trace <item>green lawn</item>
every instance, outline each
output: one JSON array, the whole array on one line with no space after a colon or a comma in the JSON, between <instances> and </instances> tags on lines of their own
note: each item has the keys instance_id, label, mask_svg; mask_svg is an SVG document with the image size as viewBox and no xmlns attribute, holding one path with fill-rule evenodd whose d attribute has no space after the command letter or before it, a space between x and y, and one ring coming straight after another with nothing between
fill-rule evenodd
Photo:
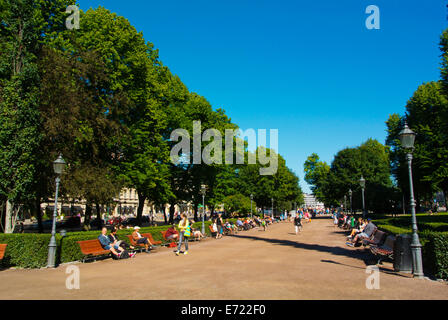
<instances>
[{"instance_id":1,"label":"green lawn","mask_svg":"<svg viewBox=\"0 0 448 320\"><path fill-rule=\"evenodd\" d=\"M420 237L424 239L429 232L439 232L444 234L448 234L448 215L447 211L442 213L437 213L432 215L426 214L417 214L417 223ZM396 234L408 234L412 232L411 225L411 215L401 215L396 217L390 216L384 216L372 219L373 221L378 228L386 232Z\"/></svg>"}]
</instances>

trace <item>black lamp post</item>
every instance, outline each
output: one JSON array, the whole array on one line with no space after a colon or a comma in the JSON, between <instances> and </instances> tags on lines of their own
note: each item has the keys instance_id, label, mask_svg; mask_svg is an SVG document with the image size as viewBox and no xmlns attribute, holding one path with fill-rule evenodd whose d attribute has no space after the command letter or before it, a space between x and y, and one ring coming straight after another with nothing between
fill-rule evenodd
<instances>
[{"instance_id":1,"label":"black lamp post","mask_svg":"<svg viewBox=\"0 0 448 320\"><path fill-rule=\"evenodd\" d=\"M254 194L250 194L251 206L251 219L253 219L252 207L253 195Z\"/></svg>"},{"instance_id":2,"label":"black lamp post","mask_svg":"<svg viewBox=\"0 0 448 320\"><path fill-rule=\"evenodd\" d=\"M365 186L365 180L362 175L359 181L359 183L362 189L362 202L363 214L364 219L366 215L365 206L364 190Z\"/></svg>"},{"instance_id":3,"label":"black lamp post","mask_svg":"<svg viewBox=\"0 0 448 320\"><path fill-rule=\"evenodd\" d=\"M350 204L350 211L353 215L352 204L352 191L353 190L349 189Z\"/></svg>"},{"instance_id":4,"label":"black lamp post","mask_svg":"<svg viewBox=\"0 0 448 320\"><path fill-rule=\"evenodd\" d=\"M65 168L66 164L60 153L58 158L53 162L53 167L54 171L57 176L55 180L56 183L55 200L52 227L51 237L49 245L48 256L47 267L54 268L55 266L56 243L55 235L56 233L56 227L57 209L58 193L60 181L60 176L63 172Z\"/></svg>"},{"instance_id":5,"label":"black lamp post","mask_svg":"<svg viewBox=\"0 0 448 320\"><path fill-rule=\"evenodd\" d=\"M414 277L419 278L424 278L423 270L421 250L421 245L419 240L415 207L416 205L414 197L413 187L412 170L412 154L414 147L416 133L411 130L405 121L404 129L399 133L399 137L403 148L405 149L407 158L408 166L409 177L410 197L410 201L412 220L412 238L411 247L413 258L413 271Z\"/></svg>"}]
</instances>

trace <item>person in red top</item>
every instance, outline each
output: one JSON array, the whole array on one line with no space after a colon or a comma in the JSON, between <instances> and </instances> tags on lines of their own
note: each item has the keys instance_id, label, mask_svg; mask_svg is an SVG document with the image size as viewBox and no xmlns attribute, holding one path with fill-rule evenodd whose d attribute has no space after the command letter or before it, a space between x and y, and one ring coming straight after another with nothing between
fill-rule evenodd
<instances>
[{"instance_id":1,"label":"person in red top","mask_svg":"<svg viewBox=\"0 0 448 320\"><path fill-rule=\"evenodd\" d=\"M177 230L175 228L173 224L171 227L166 230L166 236L167 240L172 240L170 239L177 241L179 234Z\"/></svg>"}]
</instances>

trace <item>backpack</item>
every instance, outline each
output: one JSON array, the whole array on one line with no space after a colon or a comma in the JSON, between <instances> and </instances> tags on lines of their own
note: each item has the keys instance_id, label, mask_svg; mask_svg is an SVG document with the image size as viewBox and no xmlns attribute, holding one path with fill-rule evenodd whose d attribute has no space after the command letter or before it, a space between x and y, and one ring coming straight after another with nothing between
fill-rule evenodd
<instances>
[{"instance_id":1,"label":"backpack","mask_svg":"<svg viewBox=\"0 0 448 320\"><path fill-rule=\"evenodd\" d=\"M130 258L129 254L127 250L124 250L121 254L119 258L120 259L126 259Z\"/></svg>"},{"instance_id":2,"label":"backpack","mask_svg":"<svg viewBox=\"0 0 448 320\"><path fill-rule=\"evenodd\" d=\"M190 237L191 233L191 227L190 225L185 229L184 234L185 237Z\"/></svg>"}]
</instances>

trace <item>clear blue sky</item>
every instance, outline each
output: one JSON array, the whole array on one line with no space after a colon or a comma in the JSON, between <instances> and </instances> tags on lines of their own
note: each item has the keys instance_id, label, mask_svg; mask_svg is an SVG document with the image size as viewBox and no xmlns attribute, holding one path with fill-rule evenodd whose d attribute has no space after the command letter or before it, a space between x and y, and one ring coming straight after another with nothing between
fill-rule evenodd
<instances>
[{"instance_id":1,"label":"clear blue sky","mask_svg":"<svg viewBox=\"0 0 448 320\"><path fill-rule=\"evenodd\" d=\"M279 129L279 153L285 157L288 166L299 175L304 192L310 189L303 180L303 163L312 152L318 153L321 159L330 163L334 155L342 148L356 146L371 137L383 143L386 137L385 124L389 114L396 112L403 114L406 102L421 83L439 79L440 53L438 46L440 34L447 26L446 1L438 0L338 0L303 1L299 0L228 0L224 1L210 0L128 0L78 0L82 10L101 5L125 17L158 48L161 60L193 91L205 96L215 108L222 107L235 123L243 129ZM365 27L366 7L372 4L380 8L380 30L369 30Z\"/></svg>"}]
</instances>

